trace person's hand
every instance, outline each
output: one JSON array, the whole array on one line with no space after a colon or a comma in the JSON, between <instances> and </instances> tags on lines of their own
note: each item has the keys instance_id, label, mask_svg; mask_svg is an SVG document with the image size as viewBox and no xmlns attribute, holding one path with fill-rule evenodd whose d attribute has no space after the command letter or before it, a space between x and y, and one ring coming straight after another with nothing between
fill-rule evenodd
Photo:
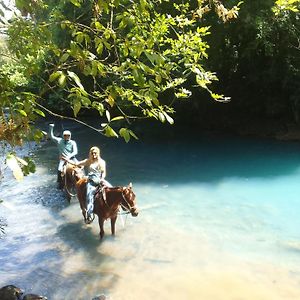
<instances>
[{"instance_id":1,"label":"person's hand","mask_svg":"<svg viewBox=\"0 0 300 300\"><path fill-rule=\"evenodd\" d=\"M49 126L50 127L54 128L55 125L52 123L50 123Z\"/></svg>"},{"instance_id":2,"label":"person's hand","mask_svg":"<svg viewBox=\"0 0 300 300\"><path fill-rule=\"evenodd\" d=\"M61 154L60 159L67 161L70 161L67 159L69 158L63 155L62 156Z\"/></svg>"}]
</instances>

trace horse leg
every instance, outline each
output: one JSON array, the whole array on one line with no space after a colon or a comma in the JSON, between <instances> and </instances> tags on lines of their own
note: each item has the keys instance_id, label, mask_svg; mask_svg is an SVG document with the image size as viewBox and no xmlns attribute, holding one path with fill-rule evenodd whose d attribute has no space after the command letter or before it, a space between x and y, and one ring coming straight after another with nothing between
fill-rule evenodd
<instances>
[{"instance_id":1,"label":"horse leg","mask_svg":"<svg viewBox=\"0 0 300 300\"><path fill-rule=\"evenodd\" d=\"M59 171L57 171L57 189L63 189L64 184L63 179L63 172Z\"/></svg>"},{"instance_id":2,"label":"horse leg","mask_svg":"<svg viewBox=\"0 0 300 300\"><path fill-rule=\"evenodd\" d=\"M70 204L71 201L71 196L68 191L67 189L65 190L67 199Z\"/></svg>"},{"instance_id":3,"label":"horse leg","mask_svg":"<svg viewBox=\"0 0 300 300\"><path fill-rule=\"evenodd\" d=\"M98 217L98 219L100 230L100 238L101 240L104 236L104 219L102 217Z\"/></svg>"},{"instance_id":4,"label":"horse leg","mask_svg":"<svg viewBox=\"0 0 300 300\"><path fill-rule=\"evenodd\" d=\"M111 217L111 234L114 235L115 235L115 227L117 216L113 217Z\"/></svg>"},{"instance_id":5,"label":"horse leg","mask_svg":"<svg viewBox=\"0 0 300 300\"><path fill-rule=\"evenodd\" d=\"M84 220L85 223L87 223L86 214L86 210L87 209L83 208L81 210Z\"/></svg>"}]
</instances>

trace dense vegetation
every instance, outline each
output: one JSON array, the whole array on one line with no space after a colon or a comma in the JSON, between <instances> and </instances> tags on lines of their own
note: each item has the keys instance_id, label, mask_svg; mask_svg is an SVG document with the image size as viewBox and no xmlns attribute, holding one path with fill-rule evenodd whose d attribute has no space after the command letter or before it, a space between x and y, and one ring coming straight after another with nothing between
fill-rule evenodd
<instances>
[{"instance_id":1,"label":"dense vegetation","mask_svg":"<svg viewBox=\"0 0 300 300\"><path fill-rule=\"evenodd\" d=\"M97 112L101 126L94 129L107 136L116 137L121 135L127 142L131 138L137 138L131 126L136 120L150 118L173 124L174 119L179 122L193 122L194 127L229 128L253 121L254 115L261 119L272 119L283 125L292 122L298 122L299 108L298 86L299 78L299 0L246 0L242 2L234 0L227 1L211 0L185 1L151 0L132 1L128 0L87 0L55 0L51 1L35 0L17 0L16 5L21 13L7 22L2 18L5 29L5 39L8 49L2 48L0 72L0 141L13 146L21 144L27 139L40 140L44 134L34 126L35 120L48 114L75 119L82 122L81 116ZM22 161L24 173L33 171L33 165Z\"/></svg>"},{"instance_id":2,"label":"dense vegetation","mask_svg":"<svg viewBox=\"0 0 300 300\"><path fill-rule=\"evenodd\" d=\"M238 131L246 133L263 134L270 134L275 135L278 131L284 129L291 124L297 124L299 120L299 90L300 48L299 44L300 16L297 9L299 2L293 1L294 5L291 10L277 10L287 8L287 1L283 7L283 1L277 1L281 6L274 6L274 1L270 0L260 1L254 0L252 1L244 1L239 12L239 16L234 22L223 24L213 15L207 16L204 21L211 25L211 34L207 40L210 46L208 50L209 59L206 63L206 67L215 71L219 78L218 89L231 97L231 101L225 105L213 102L201 95L193 98L189 105L180 107L188 116L187 120L191 120L200 127Z\"/></svg>"}]
</instances>

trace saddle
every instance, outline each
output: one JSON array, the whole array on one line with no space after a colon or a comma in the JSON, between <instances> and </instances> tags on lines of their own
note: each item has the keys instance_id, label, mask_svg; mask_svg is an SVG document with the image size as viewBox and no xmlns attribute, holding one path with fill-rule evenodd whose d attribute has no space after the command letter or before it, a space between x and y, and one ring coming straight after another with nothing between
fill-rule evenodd
<instances>
[{"instance_id":1,"label":"saddle","mask_svg":"<svg viewBox=\"0 0 300 300\"><path fill-rule=\"evenodd\" d=\"M98 184L95 192L93 201L95 201L95 198L103 199L104 203L107 205L106 199L105 186L100 182L99 186ZM85 223L88 224L92 223L95 217L94 213L90 214L88 214L87 209L87 203L86 201Z\"/></svg>"},{"instance_id":2,"label":"saddle","mask_svg":"<svg viewBox=\"0 0 300 300\"><path fill-rule=\"evenodd\" d=\"M94 198L99 197L100 199L104 199L103 200L106 204L106 193L105 189L106 187L101 181L99 185L98 184L95 192L95 194Z\"/></svg>"}]
</instances>

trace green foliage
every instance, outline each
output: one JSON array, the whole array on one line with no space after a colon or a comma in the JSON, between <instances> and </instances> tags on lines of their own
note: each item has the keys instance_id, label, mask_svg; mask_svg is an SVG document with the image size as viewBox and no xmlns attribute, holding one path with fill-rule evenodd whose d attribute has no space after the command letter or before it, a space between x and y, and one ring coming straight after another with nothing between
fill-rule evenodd
<instances>
[{"instance_id":1,"label":"green foliage","mask_svg":"<svg viewBox=\"0 0 300 300\"><path fill-rule=\"evenodd\" d=\"M228 100L225 96L214 93L210 90L210 84L217 79L216 74L204 69L203 62L208 58L207 51L209 47L205 39L209 33L209 26L201 25L202 8L210 5L224 21L237 16L239 3L231 9L226 8L218 1L196 1L179 3L161 0L157 1L146 0L140 1L115 0L105 1L81 1L77 0L61 1L54 1L50 4L45 1L19 1L15 3L25 17L14 18L9 26L8 35L9 48L14 54L23 71L31 97L31 105L42 104L46 108L53 98L56 106L73 110L74 116L78 118L83 110L97 110L102 118L109 112L113 117L99 131L108 136L116 137L120 134L127 142L134 135L124 131L117 133L119 128L125 125L119 117L125 120L143 118L152 118L173 124L174 120L170 115L174 113L174 98L165 98L161 96L170 90L177 100L190 97L192 93L189 81L194 79L195 84L209 92L213 98L219 101ZM25 109L21 108L17 111L25 118L27 114ZM35 85L36 81L40 84L39 89Z\"/></svg>"},{"instance_id":2,"label":"green foliage","mask_svg":"<svg viewBox=\"0 0 300 300\"><path fill-rule=\"evenodd\" d=\"M7 154L6 159L6 165L10 168L13 173L14 176L18 181L22 180L24 175L26 176L30 174L35 172L35 165L33 161L30 157L25 156L27 157L22 158L18 157L14 152L11 152Z\"/></svg>"},{"instance_id":3,"label":"green foliage","mask_svg":"<svg viewBox=\"0 0 300 300\"><path fill-rule=\"evenodd\" d=\"M297 12L299 12L299 8L300 0L277 0L275 3L275 7L274 5L273 10L276 16L277 15L284 13L288 11Z\"/></svg>"},{"instance_id":4,"label":"green foliage","mask_svg":"<svg viewBox=\"0 0 300 300\"><path fill-rule=\"evenodd\" d=\"M281 8L281 14L274 15L274 7L275 1L271 0L261 1L260 0L244 1L239 12L239 18L229 25L224 26L213 16L207 17L206 21L211 25L210 29L212 33L209 37L209 45L215 45L208 50L209 57L208 68L214 69L222 80L217 87L231 95L233 99L229 106L235 114L258 115L262 118L276 118L280 120L298 120L299 107L298 100L299 91L298 84L300 79L299 42L299 32L300 24L299 13L292 10ZM299 1L293 1L293 5L299 9ZM279 0L275 7L279 7Z\"/></svg>"},{"instance_id":5,"label":"green foliage","mask_svg":"<svg viewBox=\"0 0 300 300\"><path fill-rule=\"evenodd\" d=\"M25 176L29 175L31 173L35 173L36 169L35 163L34 163L33 159L27 156L25 157L23 157L23 158L26 163L27 164L23 164L21 168L22 168L22 171Z\"/></svg>"},{"instance_id":6,"label":"green foliage","mask_svg":"<svg viewBox=\"0 0 300 300\"><path fill-rule=\"evenodd\" d=\"M206 40L210 33L210 26L203 26L202 17L208 11L213 8L223 22L237 17L240 2L227 9L219 0L187 1L147 0L134 1L124 0L55 0L51 1L35 0L16 0L16 7L21 11L8 22L4 22L7 29L8 61L4 61L0 67L0 142L5 141L12 146L20 145L27 140L39 141L42 137L42 133L34 127L35 120L58 108L65 112L72 111L75 118L80 118L83 112L96 111L99 115L101 127L95 129L109 137L122 137L127 142L132 138L137 139L135 133L129 128L131 121L144 118L153 118L161 122L174 123L174 103L192 96L191 81L197 88L206 90L216 101L228 101L226 97L211 90L210 86L217 78L215 73L206 69L203 64L208 58L207 50L209 46ZM25 174L34 170L28 161L26 167L21 168Z\"/></svg>"}]
</instances>

